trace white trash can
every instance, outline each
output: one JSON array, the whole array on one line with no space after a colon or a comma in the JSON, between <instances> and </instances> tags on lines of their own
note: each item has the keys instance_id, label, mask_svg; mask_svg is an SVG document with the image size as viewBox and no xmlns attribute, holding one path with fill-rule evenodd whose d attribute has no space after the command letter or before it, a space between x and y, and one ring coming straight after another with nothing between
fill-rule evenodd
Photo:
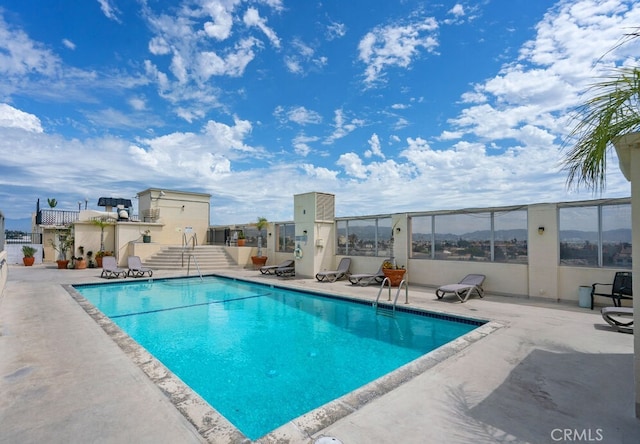
<instances>
[{"instance_id":1,"label":"white trash can","mask_svg":"<svg viewBox=\"0 0 640 444\"><path fill-rule=\"evenodd\" d=\"M590 286L580 286L579 289L579 306L583 308L590 308L591 306L591 295L592 287Z\"/></svg>"}]
</instances>

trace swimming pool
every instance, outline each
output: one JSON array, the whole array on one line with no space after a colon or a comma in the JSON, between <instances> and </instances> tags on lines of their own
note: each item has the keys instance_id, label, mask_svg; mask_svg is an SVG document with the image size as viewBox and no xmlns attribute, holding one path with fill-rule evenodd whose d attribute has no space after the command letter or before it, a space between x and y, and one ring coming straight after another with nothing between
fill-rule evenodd
<instances>
[{"instance_id":1,"label":"swimming pool","mask_svg":"<svg viewBox=\"0 0 640 444\"><path fill-rule=\"evenodd\" d=\"M168 368L248 437L256 439L299 416L357 389L438 347L482 325L483 321L400 311L393 317L377 315L369 303L356 303L346 299L217 277L208 277L202 281L198 278L169 279L74 286L77 291Z\"/></svg>"}]
</instances>

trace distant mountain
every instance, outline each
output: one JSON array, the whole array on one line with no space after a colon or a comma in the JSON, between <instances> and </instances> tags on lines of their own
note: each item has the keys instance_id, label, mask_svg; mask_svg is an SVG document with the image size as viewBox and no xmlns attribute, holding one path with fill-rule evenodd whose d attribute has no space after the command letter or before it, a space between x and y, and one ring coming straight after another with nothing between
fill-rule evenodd
<instances>
[{"instance_id":1,"label":"distant mountain","mask_svg":"<svg viewBox=\"0 0 640 444\"><path fill-rule=\"evenodd\" d=\"M489 230L481 230L461 234L443 233L436 233L436 242L445 241L456 241L460 239L468 241L478 241L489 240L491 233ZM598 243L598 236L597 232L590 231L568 230L562 230L560 234L561 238L565 241L581 242L588 241L592 243ZM631 229L616 229L602 232L604 242L622 242L631 243ZM527 229L510 229L508 230L496 230L495 235L496 239L522 241L527 239ZM358 239L375 239L375 226L353 227L349 226L349 233L357 236ZM432 238L430 233L412 233L412 240L417 242L424 241L428 241ZM381 233L383 239L389 239L384 235L388 232L384 230ZM345 235L344 230L338 230L340 235Z\"/></svg>"}]
</instances>

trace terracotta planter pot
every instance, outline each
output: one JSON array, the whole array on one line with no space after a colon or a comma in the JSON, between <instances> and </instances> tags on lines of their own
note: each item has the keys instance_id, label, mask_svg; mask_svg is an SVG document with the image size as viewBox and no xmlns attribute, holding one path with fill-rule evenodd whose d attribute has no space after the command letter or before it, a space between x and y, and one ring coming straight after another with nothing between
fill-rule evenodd
<instances>
[{"instance_id":1,"label":"terracotta planter pot","mask_svg":"<svg viewBox=\"0 0 640 444\"><path fill-rule=\"evenodd\" d=\"M396 287L394 286L399 286L406 272L406 269L383 269L384 276L389 279L391 286Z\"/></svg>"},{"instance_id":2,"label":"terracotta planter pot","mask_svg":"<svg viewBox=\"0 0 640 444\"><path fill-rule=\"evenodd\" d=\"M245 239L238 239L237 241L237 245L240 246L245 246Z\"/></svg>"},{"instance_id":3,"label":"terracotta planter pot","mask_svg":"<svg viewBox=\"0 0 640 444\"><path fill-rule=\"evenodd\" d=\"M268 258L265 256L253 256L251 257L254 268L258 268L264 266L266 263Z\"/></svg>"},{"instance_id":4,"label":"terracotta planter pot","mask_svg":"<svg viewBox=\"0 0 640 444\"><path fill-rule=\"evenodd\" d=\"M34 264L35 258L36 257L23 257L23 264L26 266L31 266Z\"/></svg>"},{"instance_id":5,"label":"terracotta planter pot","mask_svg":"<svg viewBox=\"0 0 640 444\"><path fill-rule=\"evenodd\" d=\"M84 260L76 260L74 269L85 269L87 268L87 264L86 260L82 259Z\"/></svg>"},{"instance_id":6,"label":"terracotta planter pot","mask_svg":"<svg viewBox=\"0 0 640 444\"><path fill-rule=\"evenodd\" d=\"M57 268L60 269L67 269L69 261L67 260L57 260Z\"/></svg>"},{"instance_id":7,"label":"terracotta planter pot","mask_svg":"<svg viewBox=\"0 0 640 444\"><path fill-rule=\"evenodd\" d=\"M102 262L103 258L102 256L94 258L96 259L96 264L97 268L102 268Z\"/></svg>"}]
</instances>

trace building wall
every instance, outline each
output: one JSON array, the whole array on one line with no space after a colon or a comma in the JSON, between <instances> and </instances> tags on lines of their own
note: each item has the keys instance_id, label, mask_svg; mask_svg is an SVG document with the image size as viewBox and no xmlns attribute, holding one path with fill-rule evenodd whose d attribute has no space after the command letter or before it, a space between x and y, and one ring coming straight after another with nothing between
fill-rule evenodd
<instances>
[{"instance_id":1,"label":"building wall","mask_svg":"<svg viewBox=\"0 0 640 444\"><path fill-rule=\"evenodd\" d=\"M611 268L580 267L559 265L559 249L558 204L537 204L528 206L528 262L523 264L483 261L469 261L418 259L410 259L410 243L408 227L409 214L391 214L394 237L394 254L397 264L407 268L406 278L410 284L436 288L445 284L459 282L466 274L475 273L486 275L485 290L489 293L554 302L579 303L579 286L591 286L594 282L611 283L616 271L625 271ZM352 256L351 273L374 273L385 258L379 257ZM595 302L606 303L606 298ZM341 256L335 259L335 264L340 260Z\"/></svg>"},{"instance_id":2,"label":"building wall","mask_svg":"<svg viewBox=\"0 0 640 444\"><path fill-rule=\"evenodd\" d=\"M199 245L206 244L206 236L210 223L210 194L196 193L150 188L138 194L140 221L145 222L151 222L159 224L162 228L161 230L152 230L152 241L166 245L181 245L185 237L189 243L195 234ZM158 212L158 218L145 220L144 215L148 212Z\"/></svg>"}]
</instances>

